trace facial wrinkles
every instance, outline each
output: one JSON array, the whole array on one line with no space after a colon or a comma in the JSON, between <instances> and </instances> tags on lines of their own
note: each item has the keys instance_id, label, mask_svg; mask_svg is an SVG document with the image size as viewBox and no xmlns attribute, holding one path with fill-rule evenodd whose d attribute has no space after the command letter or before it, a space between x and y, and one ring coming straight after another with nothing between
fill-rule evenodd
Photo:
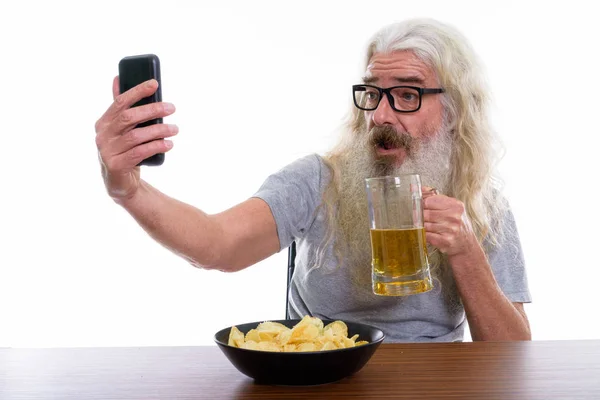
<instances>
[{"instance_id":1,"label":"facial wrinkles","mask_svg":"<svg viewBox=\"0 0 600 400\"><path fill-rule=\"evenodd\" d=\"M388 87L402 85L425 87L438 87L436 75L432 69L411 52L407 51L401 51L388 54L376 54L372 57L364 78L365 81L380 87ZM396 130L405 132L409 131L414 136L429 136L439 129L437 125L438 115L435 108L436 103L432 102L435 98L424 97L418 114L410 114L398 115L387 121L393 123ZM369 130L376 123L374 119L377 111L365 111L365 117ZM380 114L378 124L382 123Z\"/></svg>"},{"instance_id":2,"label":"facial wrinkles","mask_svg":"<svg viewBox=\"0 0 600 400\"><path fill-rule=\"evenodd\" d=\"M423 85L426 86L431 83L433 72L420 60L415 56L409 53L395 53L391 55L374 55L370 63L367 68L366 76L369 80L376 79L376 83L381 86L385 83L385 87L403 84L398 79L411 77L415 77L422 82L419 86ZM408 84L417 84L417 82L407 83Z\"/></svg>"}]
</instances>

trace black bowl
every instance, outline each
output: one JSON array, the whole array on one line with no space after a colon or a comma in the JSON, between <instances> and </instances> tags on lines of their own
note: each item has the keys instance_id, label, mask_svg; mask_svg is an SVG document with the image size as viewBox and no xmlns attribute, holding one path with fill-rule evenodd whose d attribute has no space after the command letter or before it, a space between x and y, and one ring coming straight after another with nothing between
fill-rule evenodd
<instances>
[{"instance_id":1,"label":"black bowl","mask_svg":"<svg viewBox=\"0 0 600 400\"><path fill-rule=\"evenodd\" d=\"M273 352L243 349L227 345L231 326L221 330L215 334L214 340L225 355L240 372L254 379L257 384L290 385L314 385L334 382L358 372L369 360L386 336L382 331L374 327L363 324L344 321L348 328L348 337L358 334L358 340L365 340L370 343L351 348L324 351L306 352ZM245 334L263 321L236 325L239 330ZM299 323L300 319L270 321L280 323L290 328ZM323 320L324 326L334 320Z\"/></svg>"}]
</instances>

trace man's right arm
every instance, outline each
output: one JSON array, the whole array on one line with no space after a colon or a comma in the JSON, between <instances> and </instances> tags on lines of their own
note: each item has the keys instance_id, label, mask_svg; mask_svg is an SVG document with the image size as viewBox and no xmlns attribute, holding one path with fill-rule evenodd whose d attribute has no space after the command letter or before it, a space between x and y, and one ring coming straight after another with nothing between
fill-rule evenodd
<instances>
[{"instance_id":1,"label":"man's right arm","mask_svg":"<svg viewBox=\"0 0 600 400\"><path fill-rule=\"evenodd\" d=\"M113 102L96 124L96 141L103 178L108 193L114 201L123 206L149 235L169 249L188 260L195 266L226 271L237 271L255 263L279 251L279 239L274 218L268 205L262 199L252 198L219 214L209 215L196 208L165 195L141 179L139 162L155 154L169 151L173 145L167 138L177 135L178 129L175 125L157 124L139 128L139 123L173 114L176 108L170 103L155 103L131 108L136 102L154 93L158 87L158 81L150 80L120 94L118 77L113 80Z\"/></svg>"},{"instance_id":2,"label":"man's right arm","mask_svg":"<svg viewBox=\"0 0 600 400\"><path fill-rule=\"evenodd\" d=\"M169 197L142 180L138 189L132 198L118 201L135 219L150 236L170 250L198 267L233 272L254 264L279 251L279 241L275 221L268 205L262 199L252 198L232 208L211 216L192 206Z\"/></svg>"}]
</instances>

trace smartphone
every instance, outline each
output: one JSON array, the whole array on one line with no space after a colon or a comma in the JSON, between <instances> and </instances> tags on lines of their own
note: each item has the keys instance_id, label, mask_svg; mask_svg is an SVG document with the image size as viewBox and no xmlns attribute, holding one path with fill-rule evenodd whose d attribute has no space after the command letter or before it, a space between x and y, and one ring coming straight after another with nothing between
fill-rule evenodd
<instances>
[{"instance_id":1,"label":"smartphone","mask_svg":"<svg viewBox=\"0 0 600 400\"><path fill-rule=\"evenodd\" d=\"M159 83L157 91L152 95L142 99L131 107L135 107L162 101L160 69L160 62L158 57L153 54L146 54L124 57L119 63L119 71L120 93L123 93L139 84L151 79L156 79ZM158 153L140 162L138 165L158 166L163 164L165 159L165 153ZM158 118L138 124L136 128L148 126L155 124L163 124L162 118Z\"/></svg>"}]
</instances>

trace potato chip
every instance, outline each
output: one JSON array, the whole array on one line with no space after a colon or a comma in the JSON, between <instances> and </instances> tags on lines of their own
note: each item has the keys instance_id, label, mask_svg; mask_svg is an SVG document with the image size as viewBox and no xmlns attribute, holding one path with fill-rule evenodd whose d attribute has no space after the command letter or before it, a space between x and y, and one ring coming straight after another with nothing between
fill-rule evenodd
<instances>
[{"instance_id":1,"label":"potato chip","mask_svg":"<svg viewBox=\"0 0 600 400\"><path fill-rule=\"evenodd\" d=\"M253 350L276 352L306 352L336 350L367 344L369 341L357 341L358 337L357 333L349 339L347 325L342 321L335 321L325 326L322 320L307 315L291 329L280 323L268 321L262 322L255 328L248 331L245 335L235 326L231 328L228 342L230 346Z\"/></svg>"},{"instance_id":2,"label":"potato chip","mask_svg":"<svg viewBox=\"0 0 600 400\"><path fill-rule=\"evenodd\" d=\"M257 350L279 352L282 350L280 346L277 343L273 342L262 341L258 343Z\"/></svg>"},{"instance_id":3,"label":"potato chip","mask_svg":"<svg viewBox=\"0 0 600 400\"><path fill-rule=\"evenodd\" d=\"M259 350L257 342L252 340L247 340L240 346L238 347L251 350Z\"/></svg>"},{"instance_id":4,"label":"potato chip","mask_svg":"<svg viewBox=\"0 0 600 400\"><path fill-rule=\"evenodd\" d=\"M340 340L341 344L340 347L344 348L348 348L355 347L355 342L349 338L345 337L341 337Z\"/></svg>"},{"instance_id":5,"label":"potato chip","mask_svg":"<svg viewBox=\"0 0 600 400\"><path fill-rule=\"evenodd\" d=\"M324 343L320 350L322 351L331 350L336 350L337 348L337 346L332 342L334 341L329 341Z\"/></svg>"},{"instance_id":6,"label":"potato chip","mask_svg":"<svg viewBox=\"0 0 600 400\"><path fill-rule=\"evenodd\" d=\"M298 351L297 348L297 346L293 344L285 344L283 347L283 352L294 352Z\"/></svg>"},{"instance_id":7,"label":"potato chip","mask_svg":"<svg viewBox=\"0 0 600 400\"><path fill-rule=\"evenodd\" d=\"M283 331L289 330L289 328L284 325L283 324L274 322L267 321L259 324L256 329L259 331L277 334Z\"/></svg>"},{"instance_id":8,"label":"potato chip","mask_svg":"<svg viewBox=\"0 0 600 400\"><path fill-rule=\"evenodd\" d=\"M246 334L245 339L246 341L251 340L255 341L256 342L260 342L264 341L271 342L275 341L275 337L277 336L277 332L265 331L261 331L257 329L252 329Z\"/></svg>"},{"instance_id":9,"label":"potato chip","mask_svg":"<svg viewBox=\"0 0 600 400\"><path fill-rule=\"evenodd\" d=\"M235 326L231 329L228 343L230 346L239 347L244 343L244 337L243 333L238 330Z\"/></svg>"},{"instance_id":10,"label":"potato chip","mask_svg":"<svg viewBox=\"0 0 600 400\"><path fill-rule=\"evenodd\" d=\"M333 331L329 329L324 331L323 335L321 335L316 339L322 344L323 344L327 342L333 342L333 341L335 337L333 334Z\"/></svg>"},{"instance_id":11,"label":"potato chip","mask_svg":"<svg viewBox=\"0 0 600 400\"><path fill-rule=\"evenodd\" d=\"M306 342L298 345L296 351L301 352L317 351L317 348L315 344L311 342Z\"/></svg>"},{"instance_id":12,"label":"potato chip","mask_svg":"<svg viewBox=\"0 0 600 400\"><path fill-rule=\"evenodd\" d=\"M277 335L276 340L277 342L283 346L287 345L289 342L290 337L291 339L292 330L288 328L288 330L282 332Z\"/></svg>"},{"instance_id":13,"label":"potato chip","mask_svg":"<svg viewBox=\"0 0 600 400\"><path fill-rule=\"evenodd\" d=\"M318 330L320 334L323 330L324 326L323 322L319 318L307 316L305 316L300 322L300 323L311 324L318 328Z\"/></svg>"},{"instance_id":14,"label":"potato chip","mask_svg":"<svg viewBox=\"0 0 600 400\"><path fill-rule=\"evenodd\" d=\"M333 334L337 336L343 336L347 337L348 335L348 330L347 326L344 322L340 321L334 321L326 326L323 330L332 330Z\"/></svg>"},{"instance_id":15,"label":"potato chip","mask_svg":"<svg viewBox=\"0 0 600 400\"><path fill-rule=\"evenodd\" d=\"M319 335L319 331L317 327L309 322L305 323L301 322L292 328L291 336L287 342L292 344L296 343L311 342L315 340Z\"/></svg>"}]
</instances>

